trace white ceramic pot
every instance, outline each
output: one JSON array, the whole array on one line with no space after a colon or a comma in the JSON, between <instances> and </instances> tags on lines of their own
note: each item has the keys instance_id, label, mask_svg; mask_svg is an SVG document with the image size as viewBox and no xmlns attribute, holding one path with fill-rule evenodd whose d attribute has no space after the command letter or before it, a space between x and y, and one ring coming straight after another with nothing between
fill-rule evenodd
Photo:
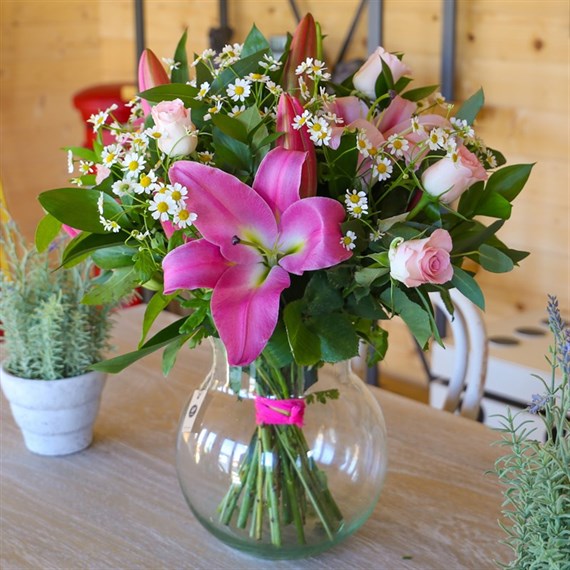
<instances>
[{"instance_id":1,"label":"white ceramic pot","mask_svg":"<svg viewBox=\"0 0 570 570\"><path fill-rule=\"evenodd\" d=\"M101 395L107 374L95 371L71 378L54 380L38 380L15 377L0 367L0 379L3 393L9 402L14 419L22 431L27 448L37 454L53 456L75 453L89 446L92 440L94 422L98 413Z\"/></svg>"}]
</instances>

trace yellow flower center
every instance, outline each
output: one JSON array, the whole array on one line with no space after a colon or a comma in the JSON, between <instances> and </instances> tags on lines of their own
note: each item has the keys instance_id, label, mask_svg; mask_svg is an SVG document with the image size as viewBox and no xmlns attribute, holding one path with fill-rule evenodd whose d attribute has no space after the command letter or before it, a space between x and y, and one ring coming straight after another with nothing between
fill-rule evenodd
<instances>
[{"instance_id":1,"label":"yellow flower center","mask_svg":"<svg viewBox=\"0 0 570 570\"><path fill-rule=\"evenodd\" d=\"M235 85L235 94L238 95L242 95L244 92L244 88L241 86L237 85L236 87Z\"/></svg>"},{"instance_id":2,"label":"yellow flower center","mask_svg":"<svg viewBox=\"0 0 570 570\"><path fill-rule=\"evenodd\" d=\"M320 132L322 128L323 127L319 124L321 123L316 123L312 126L312 130L318 132Z\"/></svg>"},{"instance_id":3,"label":"yellow flower center","mask_svg":"<svg viewBox=\"0 0 570 570\"><path fill-rule=\"evenodd\" d=\"M178 214L178 216L179 220L184 221L186 221L189 217L189 212L186 210L180 210Z\"/></svg>"},{"instance_id":4,"label":"yellow flower center","mask_svg":"<svg viewBox=\"0 0 570 570\"><path fill-rule=\"evenodd\" d=\"M138 161L134 161L134 160L130 162L128 166L129 170L134 171L138 169L139 165Z\"/></svg>"},{"instance_id":5,"label":"yellow flower center","mask_svg":"<svg viewBox=\"0 0 570 570\"><path fill-rule=\"evenodd\" d=\"M356 194L351 194L349 200L353 203L357 203L360 201L360 197Z\"/></svg>"},{"instance_id":6,"label":"yellow flower center","mask_svg":"<svg viewBox=\"0 0 570 570\"><path fill-rule=\"evenodd\" d=\"M171 195L171 196L174 201L178 201L181 200L182 196L179 190L174 190Z\"/></svg>"},{"instance_id":7,"label":"yellow flower center","mask_svg":"<svg viewBox=\"0 0 570 570\"><path fill-rule=\"evenodd\" d=\"M162 213L164 213L168 211L168 204L165 202L159 202L157 205L157 210Z\"/></svg>"},{"instance_id":8,"label":"yellow flower center","mask_svg":"<svg viewBox=\"0 0 570 570\"><path fill-rule=\"evenodd\" d=\"M110 153L106 156L105 160L107 163L111 163L115 158L116 155L114 153Z\"/></svg>"},{"instance_id":9,"label":"yellow flower center","mask_svg":"<svg viewBox=\"0 0 570 570\"><path fill-rule=\"evenodd\" d=\"M378 172L382 174L386 172L387 168L385 164L383 163L379 163L377 166L377 168Z\"/></svg>"},{"instance_id":10,"label":"yellow flower center","mask_svg":"<svg viewBox=\"0 0 570 570\"><path fill-rule=\"evenodd\" d=\"M145 175L143 175L140 180L140 185L145 188L146 188L151 185L151 180L149 176Z\"/></svg>"}]
</instances>

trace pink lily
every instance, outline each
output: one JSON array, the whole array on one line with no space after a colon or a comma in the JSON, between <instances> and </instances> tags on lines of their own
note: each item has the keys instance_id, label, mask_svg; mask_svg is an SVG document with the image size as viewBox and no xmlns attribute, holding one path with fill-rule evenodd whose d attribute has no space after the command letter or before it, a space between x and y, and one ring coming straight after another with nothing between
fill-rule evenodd
<instances>
[{"instance_id":1,"label":"pink lily","mask_svg":"<svg viewBox=\"0 0 570 570\"><path fill-rule=\"evenodd\" d=\"M340 225L346 215L340 203L329 198L315 197L300 199L299 190L305 153L277 148L268 153L260 166L251 188L233 176L218 169L190 161L178 161L169 170L170 180L188 187L187 206L198 215L194 225L204 237L189 242L171 251L163 260L164 290L167 295L179 289L212 288L211 308L214 321L227 350L229 364L239 366L249 364L261 353L275 329L279 315L280 294L290 285L289 272L300 276L303 272L333 266L349 258L352 254L341 245Z\"/></svg>"},{"instance_id":2,"label":"pink lily","mask_svg":"<svg viewBox=\"0 0 570 570\"><path fill-rule=\"evenodd\" d=\"M149 49L145 49L141 55L139 60L138 75L138 85L141 92L157 86L170 83L170 80L162 64L155 54ZM146 117L152 111L149 103L142 99L141 103Z\"/></svg>"},{"instance_id":3,"label":"pink lily","mask_svg":"<svg viewBox=\"0 0 570 570\"><path fill-rule=\"evenodd\" d=\"M314 58L318 57L318 48L317 29L315 21L312 15L308 12L297 26L292 38L289 54L284 65L282 79L282 85L285 91L292 92L299 89L298 78L295 72L297 67L308 58ZM307 78L306 82L309 89L312 90L312 80Z\"/></svg>"},{"instance_id":4,"label":"pink lily","mask_svg":"<svg viewBox=\"0 0 570 570\"><path fill-rule=\"evenodd\" d=\"M316 195L317 187L317 161L315 147L311 140L306 125L297 130L292 127L295 116L300 116L305 110L297 98L289 94L283 93L280 98L277 111L276 126L277 130L285 134L277 140L277 146L285 149L302 151L306 151L306 158L303 167L300 191L301 198L303 198Z\"/></svg>"}]
</instances>

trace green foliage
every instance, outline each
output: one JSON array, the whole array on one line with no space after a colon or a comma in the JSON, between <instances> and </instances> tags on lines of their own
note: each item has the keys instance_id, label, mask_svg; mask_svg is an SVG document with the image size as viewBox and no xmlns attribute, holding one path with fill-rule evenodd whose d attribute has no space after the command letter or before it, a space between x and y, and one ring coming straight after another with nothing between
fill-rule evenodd
<instances>
[{"instance_id":1,"label":"green foliage","mask_svg":"<svg viewBox=\"0 0 570 570\"><path fill-rule=\"evenodd\" d=\"M500 564L503 568L564 570L570 568L570 416L570 330L561 319L556 299L551 297L549 301L549 323L555 339L549 357L552 373L549 383L541 379L545 392L534 396L530 408L531 413L540 413L546 429L546 441L542 442L528 439L532 432L525 427L526 423L516 426L516 417L509 412L503 419L503 438L500 443L509 449L509 453L498 460L494 471L505 487L503 509L504 520L500 523L508 538L504 541L513 549L515 557L509 564Z\"/></svg>"},{"instance_id":2,"label":"green foliage","mask_svg":"<svg viewBox=\"0 0 570 570\"><path fill-rule=\"evenodd\" d=\"M49 380L72 377L85 373L91 365L101 359L103 351L107 348L111 324L109 316L111 305L91 306L82 303L82 299L92 284L92 264L82 263L68 270L60 269L55 272L50 261L50 250L39 252L26 244L12 220L3 225L0 242L6 261L1 272L0 320L3 328L7 358L3 364L8 373L24 378Z\"/></svg>"}]
</instances>

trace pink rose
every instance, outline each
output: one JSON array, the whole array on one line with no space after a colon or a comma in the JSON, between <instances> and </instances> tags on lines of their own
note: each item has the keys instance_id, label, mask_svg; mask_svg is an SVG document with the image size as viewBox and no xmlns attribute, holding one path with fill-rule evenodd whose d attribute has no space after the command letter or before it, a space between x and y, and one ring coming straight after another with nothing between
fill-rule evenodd
<instances>
[{"instance_id":1,"label":"pink rose","mask_svg":"<svg viewBox=\"0 0 570 570\"><path fill-rule=\"evenodd\" d=\"M394 55L385 51L383 47L378 47L369 57L363 65L355 74L353 78L353 84L356 89L366 95L371 99L376 100L375 88L376 82L379 76L382 72L382 60L387 64L391 71L394 82L404 75L411 73L411 69L403 63Z\"/></svg>"},{"instance_id":2,"label":"pink rose","mask_svg":"<svg viewBox=\"0 0 570 570\"><path fill-rule=\"evenodd\" d=\"M185 108L183 103L179 98L171 101L162 101L152 108L152 114L155 124L161 135L157 142L160 150L170 157L179 156L186 156L195 150L197 143L197 135L188 133L194 131L195 127L191 120L191 114L190 110Z\"/></svg>"},{"instance_id":3,"label":"pink rose","mask_svg":"<svg viewBox=\"0 0 570 570\"><path fill-rule=\"evenodd\" d=\"M96 166L95 164L96 174L96 184L98 185L102 183L111 173L111 170L107 167L106 166L101 164L97 164Z\"/></svg>"},{"instance_id":4,"label":"pink rose","mask_svg":"<svg viewBox=\"0 0 570 570\"><path fill-rule=\"evenodd\" d=\"M450 261L450 254L452 247L451 237L447 231L442 229L436 229L429 238L404 241L402 238L396 238L392 243L389 250L390 274L392 278L403 283L408 287L416 287L425 283L442 284L450 281L453 275L453 268Z\"/></svg>"},{"instance_id":5,"label":"pink rose","mask_svg":"<svg viewBox=\"0 0 570 570\"><path fill-rule=\"evenodd\" d=\"M439 197L441 202L448 204L452 202L473 184L478 181L486 180L488 176L485 170L475 155L468 150L465 146L461 145L457 152L458 158L456 162L450 157L445 157L435 163L427 169L422 176L422 183L425 191L429 194L435 197Z\"/></svg>"}]
</instances>

